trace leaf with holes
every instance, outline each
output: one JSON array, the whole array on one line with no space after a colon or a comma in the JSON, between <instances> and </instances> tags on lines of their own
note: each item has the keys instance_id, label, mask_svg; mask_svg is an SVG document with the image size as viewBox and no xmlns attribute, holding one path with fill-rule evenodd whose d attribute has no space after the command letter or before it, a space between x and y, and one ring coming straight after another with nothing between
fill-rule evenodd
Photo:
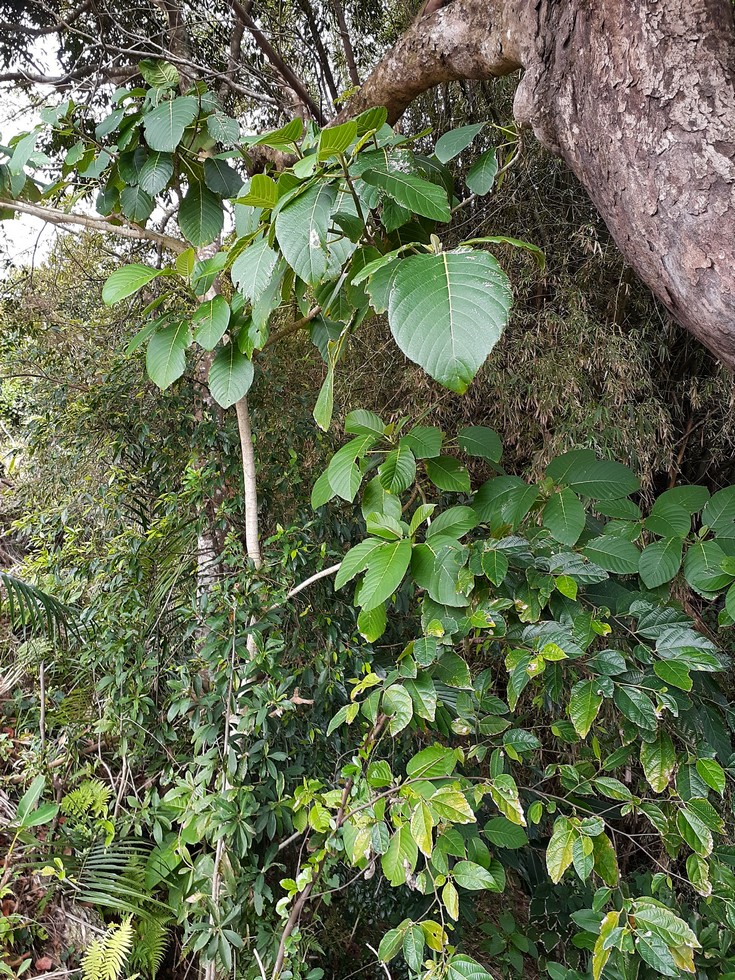
<instances>
[{"instance_id":1,"label":"leaf with holes","mask_svg":"<svg viewBox=\"0 0 735 980\"><path fill-rule=\"evenodd\" d=\"M299 278L312 285L319 283L327 271L329 256L326 244L330 216L336 195L335 185L328 183L318 183L284 206L277 214L275 224L276 235L283 256Z\"/></svg>"}]
</instances>

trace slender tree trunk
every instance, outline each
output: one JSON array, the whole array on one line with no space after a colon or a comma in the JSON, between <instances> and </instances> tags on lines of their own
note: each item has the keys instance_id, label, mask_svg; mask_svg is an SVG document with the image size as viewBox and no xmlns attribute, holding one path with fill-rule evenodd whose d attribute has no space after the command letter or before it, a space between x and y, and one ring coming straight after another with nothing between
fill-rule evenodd
<instances>
[{"instance_id":1,"label":"slender tree trunk","mask_svg":"<svg viewBox=\"0 0 735 980\"><path fill-rule=\"evenodd\" d=\"M530 126L543 144L567 162L591 197L628 262L675 318L731 369L735 367L735 27L731 0L454 0L441 10L416 22L381 63L348 107L350 113L372 105L386 105L394 121L420 92L440 82L463 78L487 78L525 69L514 103L517 121Z\"/></svg>"}]
</instances>

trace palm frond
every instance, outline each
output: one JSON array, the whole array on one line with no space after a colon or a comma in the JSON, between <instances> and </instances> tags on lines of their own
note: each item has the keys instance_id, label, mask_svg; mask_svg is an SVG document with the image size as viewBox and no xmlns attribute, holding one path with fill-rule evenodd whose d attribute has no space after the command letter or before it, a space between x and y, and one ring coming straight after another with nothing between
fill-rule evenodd
<instances>
[{"instance_id":1,"label":"palm frond","mask_svg":"<svg viewBox=\"0 0 735 980\"><path fill-rule=\"evenodd\" d=\"M122 913L132 914L142 919L169 916L172 912L170 907L154 898L145 883L145 868L152 846L139 841L123 840L106 847L100 843L93 844L83 855L58 855L66 870L67 880L74 883L76 901L90 904Z\"/></svg>"},{"instance_id":2,"label":"palm frond","mask_svg":"<svg viewBox=\"0 0 735 980\"><path fill-rule=\"evenodd\" d=\"M0 571L0 614L6 609L13 629L43 634L52 639L56 639L64 634L80 635L80 623L74 610L46 592L9 573Z\"/></svg>"}]
</instances>

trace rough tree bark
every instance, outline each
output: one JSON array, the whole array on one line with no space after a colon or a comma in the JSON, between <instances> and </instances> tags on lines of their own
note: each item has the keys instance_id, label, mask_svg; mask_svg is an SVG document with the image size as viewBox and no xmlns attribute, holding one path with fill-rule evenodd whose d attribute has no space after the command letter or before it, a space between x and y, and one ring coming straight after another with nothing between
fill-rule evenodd
<instances>
[{"instance_id":1,"label":"rough tree bark","mask_svg":"<svg viewBox=\"0 0 735 980\"><path fill-rule=\"evenodd\" d=\"M671 313L729 368L735 368L735 29L732 0L452 0L446 7L416 22L375 70L348 108L350 113L372 105L386 105L395 121L414 98L429 87L452 79L497 77L524 68L514 105L517 122L531 126L542 143L567 162L591 197L626 259Z\"/></svg>"}]
</instances>

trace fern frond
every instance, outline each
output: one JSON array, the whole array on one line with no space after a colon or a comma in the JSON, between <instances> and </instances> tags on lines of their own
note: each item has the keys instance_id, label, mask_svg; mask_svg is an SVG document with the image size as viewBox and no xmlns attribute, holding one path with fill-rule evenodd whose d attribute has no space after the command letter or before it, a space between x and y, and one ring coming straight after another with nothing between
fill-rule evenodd
<instances>
[{"instance_id":1,"label":"fern frond","mask_svg":"<svg viewBox=\"0 0 735 980\"><path fill-rule=\"evenodd\" d=\"M106 964L107 972L105 980L116 980L121 974L132 949L134 933L131 917L129 916L116 927L113 927L108 936L106 943Z\"/></svg>"},{"instance_id":2,"label":"fern frond","mask_svg":"<svg viewBox=\"0 0 735 980\"><path fill-rule=\"evenodd\" d=\"M131 915L119 923L111 926L104 937L94 940L88 948L82 961L82 980L117 980L121 975L132 949L134 933Z\"/></svg>"},{"instance_id":3,"label":"fern frond","mask_svg":"<svg viewBox=\"0 0 735 980\"><path fill-rule=\"evenodd\" d=\"M90 814L95 817L101 818L107 815L109 802L112 795L112 789L100 780L94 778L85 781L69 793L65 795L61 802L61 810L65 815L80 817Z\"/></svg>"},{"instance_id":4,"label":"fern frond","mask_svg":"<svg viewBox=\"0 0 735 980\"><path fill-rule=\"evenodd\" d=\"M82 960L82 974L83 980L103 980L103 976L105 956L105 939L99 938L92 941L88 947Z\"/></svg>"},{"instance_id":5,"label":"fern frond","mask_svg":"<svg viewBox=\"0 0 735 980\"><path fill-rule=\"evenodd\" d=\"M169 930L164 920L153 917L142 921L139 926L138 931L139 938L134 950L133 959L135 964L141 966L150 977L154 980L161 967L169 941Z\"/></svg>"}]
</instances>

